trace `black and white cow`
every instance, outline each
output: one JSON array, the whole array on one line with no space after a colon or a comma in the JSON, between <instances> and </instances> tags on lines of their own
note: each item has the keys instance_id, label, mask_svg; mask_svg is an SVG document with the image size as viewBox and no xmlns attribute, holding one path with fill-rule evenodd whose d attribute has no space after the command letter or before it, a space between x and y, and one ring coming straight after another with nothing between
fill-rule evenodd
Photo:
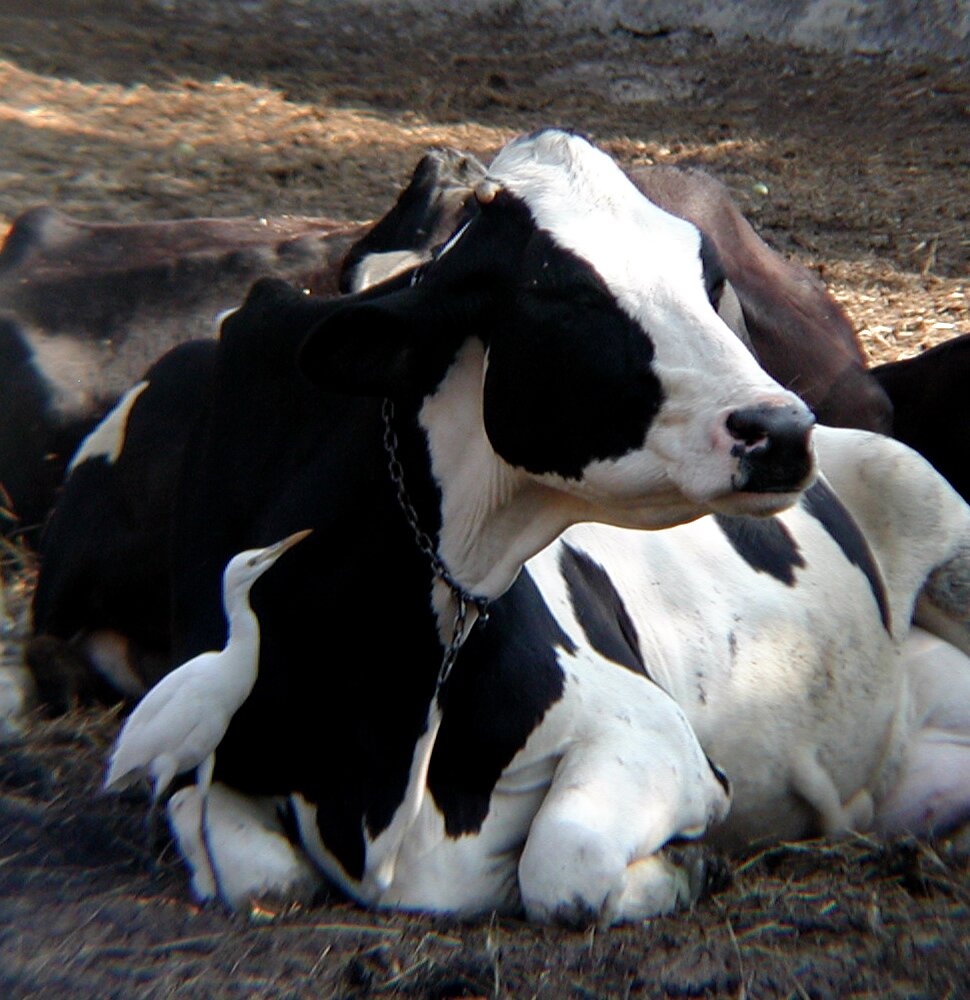
<instances>
[{"instance_id":1,"label":"black and white cow","mask_svg":"<svg viewBox=\"0 0 970 1000\"><path fill-rule=\"evenodd\" d=\"M172 502L185 448L210 390L217 348L214 339L186 342L166 353L118 402L81 444L71 459L60 497L45 526L42 541L43 568L34 591L32 609L35 638L27 644L25 655L37 685L40 701L52 710L64 710L78 702L122 696L135 699L170 669L170 571L168 557Z\"/></svg>"},{"instance_id":2,"label":"black and white cow","mask_svg":"<svg viewBox=\"0 0 970 1000\"><path fill-rule=\"evenodd\" d=\"M612 163L577 137L547 132L513 143L500 154L479 191L481 211L432 262L409 275L338 302L313 301L277 284L260 284L224 327L212 406L188 453L176 519L175 640L181 657L222 642L217 577L232 552L312 525L315 534L252 595L264 631L259 681L219 747L218 779L239 792L288 799L300 846L328 877L365 904L474 913L523 907L532 920L636 920L692 899L697 884L664 845L705 832L722 843L895 823L905 809L883 810L915 756L932 749L933 705L921 703L907 669L908 626L919 594L922 618L967 650L970 512L922 460L898 444L858 432L816 432L833 485L812 481L808 411L761 372L711 308L698 232L641 199ZM474 598L495 599L487 625L472 631L440 690L441 666L455 631L458 595L470 601L464 635L475 616ZM937 786L908 783L907 817L940 816ZM966 817L968 782L947 784L947 822ZM965 653L947 644L953 683L964 685ZM192 826L175 823L187 857L200 856ZM737 788L729 815L727 784L703 752L717 756ZM670 526L714 511L695 524L646 534L622 529ZM956 722L948 746L961 761L964 733ZM222 820L211 845L230 835L232 817Z\"/></svg>"},{"instance_id":3,"label":"black and white cow","mask_svg":"<svg viewBox=\"0 0 970 1000\"><path fill-rule=\"evenodd\" d=\"M207 829L217 880L194 836L190 792L180 793L171 817L198 888L220 882L226 899L305 882L306 853L328 877L368 904L475 912L523 907L534 919L638 919L694 897L698 878L663 845L703 833L727 808L726 785L702 752L717 758L735 784L735 806L710 836L725 844L856 826L931 828L966 818L965 720L938 712L939 678L906 634L917 593L922 620L966 650L968 514L948 488L909 451L867 435L815 433L835 488L816 483L789 513L755 519L784 509L811 479L807 412L763 374L714 314L708 297L719 281L696 231L643 201L609 161L575 137L547 132L507 147L478 191L482 210L431 264L376 289L330 304L264 283L223 327L211 405L190 437L176 517L174 637L180 658L224 641L217 577L234 551L313 525L314 535L253 592L264 633L259 682L218 750L220 792ZM448 680L435 696L442 655L455 629L455 591L436 577L409 521L418 523L464 592L496 599L487 625L472 630ZM288 802L298 834L288 870L280 870L282 828L270 831L265 796ZM576 526L520 569L524 560L574 521L661 528L713 510L721 515L660 533ZM926 638L943 651L947 684L961 684L965 659L957 646ZM391 426L403 475L385 451L382 396L395 399ZM243 836L249 869L237 870ZM331 393L309 385L301 365Z\"/></svg>"},{"instance_id":4,"label":"black and white cow","mask_svg":"<svg viewBox=\"0 0 970 1000\"><path fill-rule=\"evenodd\" d=\"M532 583L525 579L476 639L482 652L464 650L450 679L435 696L440 663L456 627L456 590L437 577L404 512L409 511L464 594L495 599L511 586L526 560L571 523L594 519L656 529L714 510L768 514L790 505L813 476L808 409L768 378L718 318L707 296L699 232L644 200L611 160L576 136L546 131L505 147L480 192L481 211L421 270L355 296L324 303L272 282L257 285L243 308L225 320L209 419L188 450L176 519L174 635L178 657L223 641L216 583L227 558L245 539L271 537L293 521L315 529L304 550L253 589L253 604L262 624L261 672L252 696L236 716L217 755L218 779L248 794L291 796L304 848L331 879L365 903L474 912L522 906L535 918L626 920L668 909L691 896L686 872L658 852L673 839L698 836L728 809L726 783L708 762L675 702L648 679L587 647L576 683L560 660L572 646ZM573 719L565 731L542 722L559 704ZM569 738L578 740L575 754L535 751ZM403 468L403 510L389 468ZM395 400L389 431L382 420L382 398ZM488 653L497 642L515 653L498 660ZM396 439L394 464L384 449L385 434Z\"/></svg>"}]
</instances>

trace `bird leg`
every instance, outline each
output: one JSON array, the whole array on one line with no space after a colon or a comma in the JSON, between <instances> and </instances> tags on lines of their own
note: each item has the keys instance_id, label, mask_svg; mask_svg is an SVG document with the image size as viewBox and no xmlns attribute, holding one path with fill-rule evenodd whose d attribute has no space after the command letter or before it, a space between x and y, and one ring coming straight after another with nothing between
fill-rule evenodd
<instances>
[{"instance_id":1,"label":"bird leg","mask_svg":"<svg viewBox=\"0 0 970 1000\"><path fill-rule=\"evenodd\" d=\"M214 768L215 755L214 750L198 767L196 773L197 780L196 785L198 790L200 805L199 813L200 835L200 840L210 868L215 886L216 896L221 898L221 894L218 871L209 840L208 813L208 800Z\"/></svg>"},{"instance_id":2,"label":"bird leg","mask_svg":"<svg viewBox=\"0 0 970 1000\"><path fill-rule=\"evenodd\" d=\"M157 859L155 853L157 838L157 812L159 800L165 791L170 785L176 773L176 763L170 754L161 754L152 763L150 773L153 783L151 804L146 822L147 850L149 861L149 871L154 875L157 871Z\"/></svg>"}]
</instances>

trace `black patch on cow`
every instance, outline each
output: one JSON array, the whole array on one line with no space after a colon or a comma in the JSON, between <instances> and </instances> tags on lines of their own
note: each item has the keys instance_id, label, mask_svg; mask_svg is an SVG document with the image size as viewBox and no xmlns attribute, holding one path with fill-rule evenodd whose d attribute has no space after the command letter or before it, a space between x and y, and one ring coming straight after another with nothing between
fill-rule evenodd
<instances>
[{"instance_id":1,"label":"black patch on cow","mask_svg":"<svg viewBox=\"0 0 970 1000\"><path fill-rule=\"evenodd\" d=\"M705 233L701 232L700 255L702 265L705 290L712 306L717 310L724 290L726 276L722 260L714 243Z\"/></svg>"},{"instance_id":2,"label":"black patch on cow","mask_svg":"<svg viewBox=\"0 0 970 1000\"><path fill-rule=\"evenodd\" d=\"M806 565L798 546L786 527L778 518L731 517L715 514L714 519L724 535L737 553L754 571L766 573L791 588L796 583L795 570Z\"/></svg>"},{"instance_id":3,"label":"black patch on cow","mask_svg":"<svg viewBox=\"0 0 970 1000\"><path fill-rule=\"evenodd\" d=\"M536 474L551 473L578 480L591 461L617 459L640 447L663 399L662 387L651 366L655 349L646 331L620 310L602 279L588 262L556 245L550 234L540 231L529 242L521 266L522 280L514 300L489 336L489 361L485 385L484 420L491 443L507 462Z\"/></svg>"},{"instance_id":4,"label":"black patch on cow","mask_svg":"<svg viewBox=\"0 0 970 1000\"><path fill-rule=\"evenodd\" d=\"M613 585L606 570L587 555L564 543L561 547L560 569L566 582L574 612L590 643L601 655L639 674L649 677L642 655L638 634L621 596Z\"/></svg>"},{"instance_id":5,"label":"black patch on cow","mask_svg":"<svg viewBox=\"0 0 970 1000\"><path fill-rule=\"evenodd\" d=\"M460 652L452 675L442 695L443 719L429 767L428 787L444 818L447 836L457 837L479 831L487 815L493 789L499 777L542 720L549 708L561 699L565 681L556 650L574 653L577 647L556 621L527 570L523 570L513 587L492 606L487 624L475 628Z\"/></svg>"},{"instance_id":6,"label":"black patch on cow","mask_svg":"<svg viewBox=\"0 0 970 1000\"><path fill-rule=\"evenodd\" d=\"M300 794L315 807L320 838L350 878L361 879L366 863L366 838L384 830L403 800L416 742L424 731L443 649L428 601L432 580L430 568L397 501L384 450L380 401L331 396L316 389L297 370L297 350L308 329L335 306L275 282L262 282L223 327L209 407L186 452L174 518L173 567L173 643L179 660L225 642L225 623L220 600L220 578L227 559L242 548L266 544L304 527L315 532L254 585L250 601L261 625L260 666L254 691L233 718L217 754L216 777L242 792L257 795ZM401 407L394 423L410 496L424 530L434 538L439 528L440 496L428 465L427 443L413 413Z\"/></svg>"},{"instance_id":7,"label":"black patch on cow","mask_svg":"<svg viewBox=\"0 0 970 1000\"><path fill-rule=\"evenodd\" d=\"M849 512L829 486L822 480L818 480L804 493L801 504L804 510L817 520L839 546L850 563L856 566L865 574L877 605L882 623L888 633L891 629L891 617L885 585L880 571L864 536Z\"/></svg>"}]
</instances>

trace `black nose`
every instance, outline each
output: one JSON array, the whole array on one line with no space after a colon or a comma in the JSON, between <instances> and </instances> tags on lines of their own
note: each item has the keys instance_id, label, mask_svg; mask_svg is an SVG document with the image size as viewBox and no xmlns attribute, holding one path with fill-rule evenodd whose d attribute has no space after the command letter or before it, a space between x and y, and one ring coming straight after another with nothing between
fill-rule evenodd
<instances>
[{"instance_id":1,"label":"black nose","mask_svg":"<svg viewBox=\"0 0 970 1000\"><path fill-rule=\"evenodd\" d=\"M738 470L733 480L734 490L748 492L791 492L803 488L812 472L813 460L810 445L810 433L816 419L807 407L794 404L763 404L731 412L726 419L727 430L736 440L730 451L738 460Z\"/></svg>"}]
</instances>

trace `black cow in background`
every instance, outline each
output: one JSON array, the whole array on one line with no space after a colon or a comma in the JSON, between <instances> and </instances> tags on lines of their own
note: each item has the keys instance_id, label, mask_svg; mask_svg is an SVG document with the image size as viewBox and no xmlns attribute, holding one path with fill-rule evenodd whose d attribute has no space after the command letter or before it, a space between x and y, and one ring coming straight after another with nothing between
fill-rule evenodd
<instances>
[{"instance_id":1,"label":"black cow in background","mask_svg":"<svg viewBox=\"0 0 970 1000\"><path fill-rule=\"evenodd\" d=\"M970 500L970 334L951 339L915 357L874 367L871 373L891 401L893 409L892 435L923 454L965 499Z\"/></svg>"}]
</instances>

